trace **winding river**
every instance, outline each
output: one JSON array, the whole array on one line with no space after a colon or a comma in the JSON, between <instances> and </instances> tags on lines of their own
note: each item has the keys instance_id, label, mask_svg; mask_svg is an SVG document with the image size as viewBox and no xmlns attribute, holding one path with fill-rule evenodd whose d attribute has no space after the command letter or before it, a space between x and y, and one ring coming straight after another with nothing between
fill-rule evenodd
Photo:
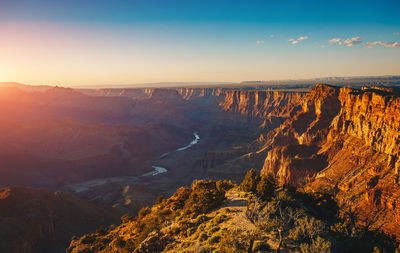
<instances>
[{"instance_id":1,"label":"winding river","mask_svg":"<svg viewBox=\"0 0 400 253\"><path fill-rule=\"evenodd\" d=\"M200 139L199 133L193 132L194 138L189 144L185 146L169 152L163 154L152 161L152 167L155 170L138 176L113 177L107 178L95 179L79 183L66 186L65 189L75 192L80 192L88 190L91 188L109 183L125 182L129 182L133 180L136 180L141 177L155 176L159 174L164 173L168 171L167 169L157 164L159 160L166 157L172 153L182 151L187 149L198 143Z\"/></svg>"},{"instance_id":2,"label":"winding river","mask_svg":"<svg viewBox=\"0 0 400 253\"><path fill-rule=\"evenodd\" d=\"M199 133L195 132L192 134L194 135L194 139L187 145L183 147L177 149L173 151L165 153L161 155L152 162L155 163L161 159L171 154L171 153L178 152L185 150L198 143L200 139ZM143 174L142 176L154 176L159 174L164 173L168 171L167 169L161 166L152 164L153 169L154 167L154 171Z\"/></svg>"}]
</instances>

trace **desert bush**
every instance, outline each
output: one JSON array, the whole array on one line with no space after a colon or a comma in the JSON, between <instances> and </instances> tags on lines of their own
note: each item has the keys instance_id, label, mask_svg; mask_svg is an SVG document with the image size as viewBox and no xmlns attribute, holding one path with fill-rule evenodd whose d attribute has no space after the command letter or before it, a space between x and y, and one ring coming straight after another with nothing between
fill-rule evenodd
<instances>
[{"instance_id":1,"label":"desert bush","mask_svg":"<svg viewBox=\"0 0 400 253\"><path fill-rule=\"evenodd\" d=\"M325 225L323 222L312 217L305 216L296 220L294 226L295 226L290 232L291 237L297 241L308 242L310 243L312 240L318 236L321 236L325 234Z\"/></svg>"},{"instance_id":2,"label":"desert bush","mask_svg":"<svg viewBox=\"0 0 400 253\"><path fill-rule=\"evenodd\" d=\"M291 230L295 227L296 221L300 218L305 216L305 212L299 206L294 199L288 192L284 191L278 191L276 196L270 201L265 204L264 207L256 201L251 210L249 210L250 215L248 216L256 225L262 231L274 234L278 237L279 242L278 243L277 251L279 251L280 247L284 244Z\"/></svg>"},{"instance_id":3,"label":"desert bush","mask_svg":"<svg viewBox=\"0 0 400 253\"><path fill-rule=\"evenodd\" d=\"M330 229L333 234L337 237L342 237L347 238L351 237L352 231L350 230L352 230L348 223L340 221L330 226Z\"/></svg>"},{"instance_id":4,"label":"desert bush","mask_svg":"<svg viewBox=\"0 0 400 253\"><path fill-rule=\"evenodd\" d=\"M190 196L193 190L185 187L181 187L170 197L166 203L168 204L170 209L174 211L181 209L184 207L186 202Z\"/></svg>"},{"instance_id":5,"label":"desert bush","mask_svg":"<svg viewBox=\"0 0 400 253\"><path fill-rule=\"evenodd\" d=\"M222 251L220 252L233 253L247 252L249 251L250 243L251 239L249 235L238 230L222 230L219 232L220 238L220 240L217 246Z\"/></svg>"},{"instance_id":6,"label":"desert bush","mask_svg":"<svg viewBox=\"0 0 400 253\"><path fill-rule=\"evenodd\" d=\"M331 251L331 242L324 239L324 238L317 236L319 237L314 238L310 244L304 243L300 245L300 249L302 253L330 253Z\"/></svg>"}]
</instances>

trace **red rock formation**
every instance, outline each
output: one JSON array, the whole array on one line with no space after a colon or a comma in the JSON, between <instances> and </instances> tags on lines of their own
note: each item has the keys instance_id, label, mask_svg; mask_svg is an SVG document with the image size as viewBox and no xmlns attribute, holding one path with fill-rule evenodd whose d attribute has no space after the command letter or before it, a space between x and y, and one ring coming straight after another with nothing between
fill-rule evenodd
<instances>
[{"instance_id":1,"label":"red rock formation","mask_svg":"<svg viewBox=\"0 0 400 253\"><path fill-rule=\"evenodd\" d=\"M244 91L238 90L222 89L219 94L220 98L219 106L222 108L217 118L226 129L222 130L226 139L236 140L240 144L231 149L222 151L220 150L208 151L202 160L203 168L207 170L207 176L220 179L227 178L235 180L241 180L246 170L250 168L257 168L261 167L266 155L265 143L269 141L270 137L267 133L278 126L285 120L295 114L301 107L302 99L308 94L306 93L275 91ZM232 127L236 125L241 127L237 129L228 129L227 126Z\"/></svg>"},{"instance_id":2,"label":"red rock formation","mask_svg":"<svg viewBox=\"0 0 400 253\"><path fill-rule=\"evenodd\" d=\"M372 216L376 227L382 226L388 232L400 235L400 223L398 223L398 197L400 190L398 183L399 154L400 148L400 124L397 119L400 115L400 99L394 89L368 88L360 90L317 85L310 93L303 104L303 110L297 113L293 118L289 119L277 130L272 133L272 140L269 144L269 151L261 173L273 173L278 176L280 183L307 184L309 189L315 189L328 188L334 191L340 203L362 211L358 212L360 220ZM313 150L310 154L306 152Z\"/></svg>"},{"instance_id":3,"label":"red rock formation","mask_svg":"<svg viewBox=\"0 0 400 253\"><path fill-rule=\"evenodd\" d=\"M219 103L223 111L228 111L248 115L266 118L267 117L277 117L286 118L294 115L299 108L301 100L307 93L276 91L254 91L232 90L224 90L221 92L224 96L224 100Z\"/></svg>"},{"instance_id":4,"label":"red rock formation","mask_svg":"<svg viewBox=\"0 0 400 253\"><path fill-rule=\"evenodd\" d=\"M325 139L330 123L340 109L337 97L339 89L335 87L324 85L317 85L305 98L302 104L302 110L298 111L294 117L290 118L275 131L269 134L271 140L265 148L269 150L261 173L267 174L271 173L277 175L280 183L285 184L289 183L297 185L299 182L303 182L325 166L326 164L324 155L318 154L318 148Z\"/></svg>"}]
</instances>

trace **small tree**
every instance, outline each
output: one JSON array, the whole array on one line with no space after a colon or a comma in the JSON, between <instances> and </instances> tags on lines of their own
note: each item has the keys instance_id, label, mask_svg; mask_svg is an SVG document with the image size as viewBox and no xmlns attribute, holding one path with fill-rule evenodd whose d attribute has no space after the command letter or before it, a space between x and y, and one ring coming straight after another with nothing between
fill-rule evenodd
<instances>
[{"instance_id":1,"label":"small tree","mask_svg":"<svg viewBox=\"0 0 400 253\"><path fill-rule=\"evenodd\" d=\"M225 199L225 192L218 190L217 186L216 181L211 180L207 181L203 180L198 180L193 184L192 188L193 190L185 204L184 208L185 214L197 214L206 213L215 208L221 205Z\"/></svg>"},{"instance_id":2,"label":"small tree","mask_svg":"<svg viewBox=\"0 0 400 253\"><path fill-rule=\"evenodd\" d=\"M256 189L256 193L259 198L264 201L267 201L271 199L274 195L275 189L276 189L276 185L275 178L273 177L274 176L270 174L266 176L261 176L261 178L258 184Z\"/></svg>"},{"instance_id":3,"label":"small tree","mask_svg":"<svg viewBox=\"0 0 400 253\"><path fill-rule=\"evenodd\" d=\"M258 182L259 184L260 178L260 177L256 171L252 168L247 172L245 177L240 186L241 191L256 193Z\"/></svg>"}]
</instances>

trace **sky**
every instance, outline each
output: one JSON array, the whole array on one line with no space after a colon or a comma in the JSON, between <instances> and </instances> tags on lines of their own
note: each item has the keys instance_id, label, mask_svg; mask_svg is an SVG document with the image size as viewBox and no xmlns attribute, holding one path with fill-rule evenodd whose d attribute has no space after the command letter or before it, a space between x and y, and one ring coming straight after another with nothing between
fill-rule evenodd
<instances>
[{"instance_id":1,"label":"sky","mask_svg":"<svg viewBox=\"0 0 400 253\"><path fill-rule=\"evenodd\" d=\"M64 85L68 86L119 85L158 82L233 82L262 80L299 79L334 76L400 75L400 0L309 1L209 0L133 0L129 1L89 0L56 1L52 0L0 0L0 81L14 81L35 85Z\"/></svg>"}]
</instances>

